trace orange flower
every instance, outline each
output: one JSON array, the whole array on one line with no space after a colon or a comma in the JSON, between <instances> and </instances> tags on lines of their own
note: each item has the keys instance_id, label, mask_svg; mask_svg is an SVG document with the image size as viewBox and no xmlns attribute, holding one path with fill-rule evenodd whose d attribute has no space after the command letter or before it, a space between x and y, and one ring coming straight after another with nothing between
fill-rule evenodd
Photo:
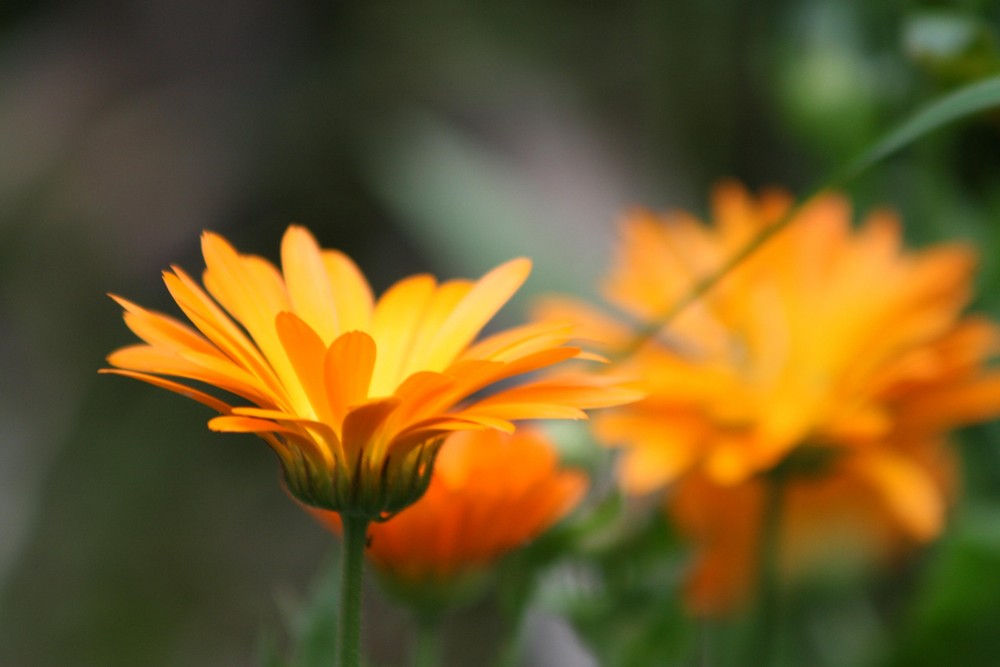
<instances>
[{"instance_id":1,"label":"orange flower","mask_svg":"<svg viewBox=\"0 0 1000 667\"><path fill-rule=\"evenodd\" d=\"M928 540L941 530L952 473L941 464L943 435L950 428L1000 414L1000 375L984 370L983 363L997 349L998 329L986 320L960 316L970 297L975 252L963 244L949 244L918 252L903 251L898 220L887 211L872 213L858 230L851 227L849 203L838 195L824 195L806 206L787 227L624 363L644 376L647 399L603 416L594 425L599 439L624 447L619 479L628 491L647 494L674 482L671 511L704 550L702 568L745 582L746 552L753 552L759 521L753 499L760 475L787 461L821 468L794 486L811 485L827 507L836 507L835 496L852 508L853 522L889 523L908 540ZM770 192L756 200L738 185L726 184L716 192L712 227L680 212L660 218L644 211L631 215L624 223L624 242L605 288L608 299L635 321L652 322L691 289L697 279L715 269L791 206L788 196ZM542 309L546 316L577 319L586 333L626 347L634 328L592 309L572 303L552 302ZM790 522L809 523L806 492L793 489L785 498ZM699 583L702 601L712 597L709 575ZM809 533L788 526L785 536Z\"/></svg>"},{"instance_id":2,"label":"orange flower","mask_svg":"<svg viewBox=\"0 0 1000 667\"><path fill-rule=\"evenodd\" d=\"M209 232L202 235L206 292L178 266L163 274L167 288L194 328L116 297L125 310L125 323L145 342L110 354L111 372L143 380L202 402L222 414L208 422L211 430L256 433L278 454L289 490L305 504L377 519L399 511L419 498L429 482L435 456L445 435L454 431L490 429L512 431L512 419L585 417L582 409L619 403L633 398L633 393L613 387L609 381L575 372L495 390L497 383L580 356L580 349L565 345L571 333L566 325L530 325L502 331L473 344L476 335L527 278L531 263L524 258L505 263L477 281L455 280L439 284L429 275L412 276L395 284L377 301L355 263L338 251L320 249L309 231L292 225L285 234L281 245L282 271L260 257L240 254L222 238ZM194 387L192 383L216 387L251 405L234 405Z\"/></svg>"},{"instance_id":3,"label":"orange flower","mask_svg":"<svg viewBox=\"0 0 1000 667\"><path fill-rule=\"evenodd\" d=\"M493 431L456 433L448 438L438 457L428 490L419 501L388 521L373 525L369 530L370 545L367 554L379 571L397 585L408 589L431 590L481 572L497 559L541 534L576 506L587 486L585 474L560 468L556 451L540 433L521 428L511 435ZM313 509L314 516L339 533L341 521L336 513Z\"/></svg>"}]
</instances>

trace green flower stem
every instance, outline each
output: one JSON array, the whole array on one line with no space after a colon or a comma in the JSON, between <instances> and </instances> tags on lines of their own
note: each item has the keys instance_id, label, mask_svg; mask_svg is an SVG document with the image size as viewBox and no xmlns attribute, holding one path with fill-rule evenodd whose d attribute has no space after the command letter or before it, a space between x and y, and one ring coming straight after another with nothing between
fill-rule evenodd
<instances>
[{"instance_id":1,"label":"green flower stem","mask_svg":"<svg viewBox=\"0 0 1000 667\"><path fill-rule=\"evenodd\" d=\"M417 628L416 643L414 651L414 667L440 667L443 663L443 648L442 643L440 615L436 614L421 614L417 619Z\"/></svg>"},{"instance_id":2,"label":"green flower stem","mask_svg":"<svg viewBox=\"0 0 1000 667\"><path fill-rule=\"evenodd\" d=\"M370 522L369 518L342 514L343 536L343 546L341 580L341 601L337 648L338 657L337 667L360 667L361 645L361 623L364 552L366 547L368 526Z\"/></svg>"},{"instance_id":3,"label":"green flower stem","mask_svg":"<svg viewBox=\"0 0 1000 667\"><path fill-rule=\"evenodd\" d=\"M765 498L761 521L761 529L758 550L758 570L756 600L757 607L752 632L748 664L767 666L776 664L780 626L779 564L784 503L786 493L788 472L779 466L763 479Z\"/></svg>"},{"instance_id":4,"label":"green flower stem","mask_svg":"<svg viewBox=\"0 0 1000 667\"><path fill-rule=\"evenodd\" d=\"M698 620L697 631L697 643L696 650L697 652L695 664L699 667L708 667L714 663L713 643L714 639L713 626L713 622L710 618L704 617Z\"/></svg>"},{"instance_id":5,"label":"green flower stem","mask_svg":"<svg viewBox=\"0 0 1000 667\"><path fill-rule=\"evenodd\" d=\"M510 633L499 652L496 659L493 664L497 667L516 667L520 662L522 651L524 647L524 624L521 618L519 617L514 628Z\"/></svg>"}]
</instances>

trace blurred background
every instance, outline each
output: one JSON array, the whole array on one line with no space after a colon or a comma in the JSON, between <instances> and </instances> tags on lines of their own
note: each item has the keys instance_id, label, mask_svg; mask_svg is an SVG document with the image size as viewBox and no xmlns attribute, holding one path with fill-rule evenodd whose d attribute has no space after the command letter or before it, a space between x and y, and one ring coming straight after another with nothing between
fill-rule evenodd
<instances>
[{"instance_id":1,"label":"blurred background","mask_svg":"<svg viewBox=\"0 0 1000 667\"><path fill-rule=\"evenodd\" d=\"M279 238L290 221L308 225L323 244L353 255L378 291L411 272L477 276L511 256L532 256L537 266L527 289L503 315L513 322L533 294L554 290L594 295L620 212L633 205L704 211L711 185L730 176L756 187L780 184L799 194L917 106L953 88L1000 71L1000 8L993 2L817 0L597 3L433 0L344 3L299 1L93 0L88 2L7 0L0 13L0 665L19 666L253 666L261 636L282 627L282 612L302 599L333 551L334 540L283 495L269 450L253 437L209 435L207 409L137 383L95 374L108 351L133 341L107 291L175 314L158 272L173 263L200 273L199 232L216 229L241 249L277 259ZM986 425L962 434L967 489L950 531L908 575L908 603L888 648L868 665L995 665L1000 651L1000 429ZM859 208L888 203L902 212L913 245L960 236L982 249L978 310L1000 315L1000 113L986 113L928 137L852 185ZM531 627L528 665L591 665L569 628L550 617ZM371 591L367 642L375 665L405 664L399 640L405 621ZM481 609L459 622L489 633L490 615ZM852 623L858 609L834 609L831 622ZM453 664L472 662L456 644Z\"/></svg>"}]
</instances>

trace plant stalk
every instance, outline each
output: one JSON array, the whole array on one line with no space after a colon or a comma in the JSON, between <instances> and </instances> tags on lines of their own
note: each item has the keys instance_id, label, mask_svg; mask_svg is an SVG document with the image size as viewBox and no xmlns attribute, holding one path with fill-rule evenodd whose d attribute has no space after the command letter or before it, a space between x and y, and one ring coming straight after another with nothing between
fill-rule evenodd
<instances>
[{"instance_id":1,"label":"plant stalk","mask_svg":"<svg viewBox=\"0 0 1000 667\"><path fill-rule=\"evenodd\" d=\"M417 619L417 628L416 643L414 653L414 667L440 667L443 663L443 652L440 617L438 614L420 614Z\"/></svg>"},{"instance_id":2,"label":"plant stalk","mask_svg":"<svg viewBox=\"0 0 1000 667\"><path fill-rule=\"evenodd\" d=\"M779 645L780 625L780 593L779 568L782 526L787 485L787 472L779 468L764 478L765 501L761 521L760 541L758 547L758 570L756 598L756 611L751 642L751 651L748 657L752 663L766 667L776 664Z\"/></svg>"},{"instance_id":3,"label":"plant stalk","mask_svg":"<svg viewBox=\"0 0 1000 667\"><path fill-rule=\"evenodd\" d=\"M366 547L368 526L370 522L369 518L342 514L343 538L343 548L341 576L341 601L338 632L337 651L338 656L337 667L361 667L361 624L364 553Z\"/></svg>"}]
</instances>

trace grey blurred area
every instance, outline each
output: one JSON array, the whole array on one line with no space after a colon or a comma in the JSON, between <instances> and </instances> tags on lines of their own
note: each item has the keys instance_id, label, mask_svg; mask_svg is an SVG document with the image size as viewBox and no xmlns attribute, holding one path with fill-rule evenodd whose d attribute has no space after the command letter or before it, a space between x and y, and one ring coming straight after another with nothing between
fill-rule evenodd
<instances>
[{"instance_id":1,"label":"grey blurred area","mask_svg":"<svg viewBox=\"0 0 1000 667\"><path fill-rule=\"evenodd\" d=\"M797 79L774 77L775 37L792 33L823 2L779 2L752 11L736 1L700 3L466 3L438 0L350 3L262 0L98 0L84 3L13 0L0 5L0 598L0 666L252 666L263 629L280 626L279 600L301 596L335 544L283 495L267 448L254 438L208 434L206 409L145 385L95 374L107 352L133 341L107 291L176 315L158 276L172 262L200 273L198 237L202 229L218 230L241 249L276 259L280 235L290 221L309 225L322 243L351 253L378 290L410 272L429 270L443 276L478 275L511 256L528 255L537 263L527 295L558 289L591 296L613 237L616 216L632 205L699 208L711 183L723 175L798 187L809 180L809 165L779 114L781 94L795 113ZM554 667L593 664L567 627L548 618L532 637L533 661ZM874 95L890 88L853 90L858 137L868 131ZM844 62L804 44L797 53L845 68L870 68L872 59ZM369 624L372 643L401 642L389 620ZM799 127L837 124L808 106ZM818 165L851 143L813 146ZM402 664L402 650L381 649L386 664ZM503 313L509 323L524 312L524 297Z\"/></svg>"}]
</instances>

